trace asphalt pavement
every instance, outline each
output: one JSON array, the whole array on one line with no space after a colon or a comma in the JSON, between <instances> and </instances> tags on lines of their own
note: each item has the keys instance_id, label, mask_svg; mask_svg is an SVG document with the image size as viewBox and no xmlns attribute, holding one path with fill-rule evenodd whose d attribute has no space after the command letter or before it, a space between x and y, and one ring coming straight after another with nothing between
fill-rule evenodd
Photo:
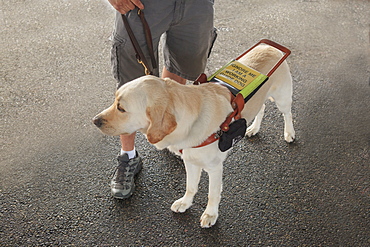
<instances>
[{"instance_id":1,"label":"asphalt pavement","mask_svg":"<svg viewBox=\"0 0 370 247\"><path fill-rule=\"evenodd\" d=\"M172 202L183 195L185 188L185 171L181 160L167 151L158 151L146 141L142 135L138 135L137 148L143 157L144 167L137 179L136 193L128 200L115 200L110 196L109 181L114 169L119 148L119 139L102 135L91 122L93 116L112 103L116 85L111 73L110 62L110 40L114 19L114 12L107 2L86 0L16 1L0 1L0 116L0 246L370 246L370 157L370 47L369 42L370 4L369 0L283 0L215 1L218 36L205 73L210 74L263 38L268 38L291 49L292 53L288 60L294 80L293 112L296 140L291 144L285 143L283 136L283 118L273 103L268 103L260 133L255 137L243 139L231 152L225 163L223 189L218 222L210 229L200 229L199 220L207 201L207 176L203 173L200 188L193 205L185 214L175 214L170 209Z\"/></svg>"}]
</instances>

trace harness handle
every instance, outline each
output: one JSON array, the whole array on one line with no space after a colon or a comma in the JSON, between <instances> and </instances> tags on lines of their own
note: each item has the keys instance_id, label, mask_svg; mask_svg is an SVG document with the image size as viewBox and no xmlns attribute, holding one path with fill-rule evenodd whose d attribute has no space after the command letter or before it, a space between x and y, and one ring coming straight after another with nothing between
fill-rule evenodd
<instances>
[{"instance_id":1,"label":"harness handle","mask_svg":"<svg viewBox=\"0 0 370 247\"><path fill-rule=\"evenodd\" d=\"M273 47L283 52L284 53L283 57L281 57L279 61L275 64L273 68L272 67L268 73L267 72L267 77L270 77L281 64L291 53L291 51L287 48L273 41L266 39L262 39L257 43L242 54L238 57L235 59L238 60L242 57L247 53L257 46L262 43L264 43Z\"/></svg>"}]
</instances>

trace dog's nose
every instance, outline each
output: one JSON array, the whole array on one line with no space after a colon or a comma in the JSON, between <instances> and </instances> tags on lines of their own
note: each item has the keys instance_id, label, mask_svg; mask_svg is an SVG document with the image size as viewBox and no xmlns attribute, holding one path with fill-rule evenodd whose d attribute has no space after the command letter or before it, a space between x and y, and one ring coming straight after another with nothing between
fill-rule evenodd
<instances>
[{"instance_id":1,"label":"dog's nose","mask_svg":"<svg viewBox=\"0 0 370 247\"><path fill-rule=\"evenodd\" d=\"M103 125L103 121L100 117L96 116L93 118L93 123L99 128Z\"/></svg>"}]
</instances>

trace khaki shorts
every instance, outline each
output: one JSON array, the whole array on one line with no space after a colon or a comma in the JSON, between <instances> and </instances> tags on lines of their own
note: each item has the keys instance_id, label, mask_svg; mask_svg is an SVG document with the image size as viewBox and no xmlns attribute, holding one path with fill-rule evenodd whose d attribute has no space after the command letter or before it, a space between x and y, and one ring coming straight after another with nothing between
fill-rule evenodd
<instances>
[{"instance_id":1,"label":"khaki shorts","mask_svg":"<svg viewBox=\"0 0 370 247\"><path fill-rule=\"evenodd\" d=\"M153 40L154 52L158 63L158 47L162 34L164 34L163 45L164 64L167 70L184 78L190 80L194 80L204 71L207 59L214 41L216 35L213 25L214 10L213 5L213 0L141 0L145 7L144 13L151 30ZM111 54L113 73L118 82L118 86L141 76L145 74L143 66L137 62L135 52L124 26L120 13L117 12L116 17ZM148 61L150 61L144 33L141 22L137 14L137 9L126 14L131 27ZM158 64L157 68L154 72L155 75L159 76Z\"/></svg>"}]
</instances>

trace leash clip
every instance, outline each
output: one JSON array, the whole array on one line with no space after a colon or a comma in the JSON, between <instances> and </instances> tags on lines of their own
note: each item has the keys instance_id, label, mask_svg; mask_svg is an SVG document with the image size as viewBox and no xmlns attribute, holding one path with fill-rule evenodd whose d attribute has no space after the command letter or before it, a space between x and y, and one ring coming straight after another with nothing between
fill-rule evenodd
<instances>
[{"instance_id":1,"label":"leash clip","mask_svg":"<svg viewBox=\"0 0 370 247\"><path fill-rule=\"evenodd\" d=\"M152 72L148 69L146 65L141 59L137 58L137 62L143 66L145 71L145 74L148 75L152 75Z\"/></svg>"}]
</instances>

